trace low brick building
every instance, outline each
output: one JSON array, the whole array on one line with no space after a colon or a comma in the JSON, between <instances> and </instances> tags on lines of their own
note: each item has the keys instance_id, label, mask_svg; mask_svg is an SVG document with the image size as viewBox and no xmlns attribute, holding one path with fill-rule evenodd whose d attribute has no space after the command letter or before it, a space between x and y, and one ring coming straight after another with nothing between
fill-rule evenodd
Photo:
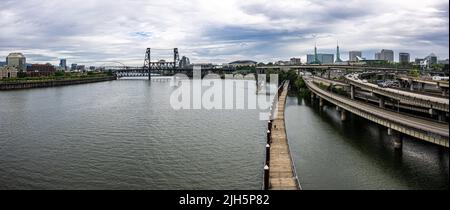
<instances>
[{"instance_id":1,"label":"low brick building","mask_svg":"<svg viewBox=\"0 0 450 210\"><path fill-rule=\"evenodd\" d=\"M56 72L56 68L53 65L49 64L32 64L32 65L27 67L27 76L32 77L49 76Z\"/></svg>"}]
</instances>

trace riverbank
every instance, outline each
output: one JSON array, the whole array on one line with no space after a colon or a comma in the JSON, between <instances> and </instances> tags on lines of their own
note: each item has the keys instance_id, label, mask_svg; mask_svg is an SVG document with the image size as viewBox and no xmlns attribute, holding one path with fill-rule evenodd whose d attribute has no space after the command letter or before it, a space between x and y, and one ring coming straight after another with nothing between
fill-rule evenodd
<instances>
[{"instance_id":1,"label":"riverbank","mask_svg":"<svg viewBox=\"0 0 450 210\"><path fill-rule=\"evenodd\" d=\"M36 80L26 81L28 80L21 81L23 80L15 81L0 81L0 91L3 90L14 90L21 89L40 88L51 87L71 85L91 83L107 81L116 80L116 77L112 76L104 76L100 77L96 77L78 78L63 79L59 80L58 79L42 80Z\"/></svg>"}]
</instances>

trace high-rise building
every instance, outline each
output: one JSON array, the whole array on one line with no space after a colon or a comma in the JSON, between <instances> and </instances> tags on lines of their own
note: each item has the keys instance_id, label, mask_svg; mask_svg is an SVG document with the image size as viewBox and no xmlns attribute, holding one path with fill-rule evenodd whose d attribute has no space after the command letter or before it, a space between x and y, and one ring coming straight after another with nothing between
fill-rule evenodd
<instances>
[{"instance_id":1,"label":"high-rise building","mask_svg":"<svg viewBox=\"0 0 450 210\"><path fill-rule=\"evenodd\" d=\"M76 63L72 63L71 65L71 69L72 71L77 70L77 64Z\"/></svg>"},{"instance_id":2,"label":"high-rise building","mask_svg":"<svg viewBox=\"0 0 450 210\"><path fill-rule=\"evenodd\" d=\"M66 59L60 59L59 67L65 70L67 70L67 64Z\"/></svg>"},{"instance_id":3,"label":"high-rise building","mask_svg":"<svg viewBox=\"0 0 450 210\"><path fill-rule=\"evenodd\" d=\"M21 71L25 72L26 70L26 57L21 53L11 53L7 56L6 60L7 66L14 67Z\"/></svg>"},{"instance_id":4,"label":"high-rise building","mask_svg":"<svg viewBox=\"0 0 450 210\"><path fill-rule=\"evenodd\" d=\"M435 64L437 64L438 60L437 56L433 53L430 54L430 55L425 58L425 60L426 60L429 67L430 67Z\"/></svg>"},{"instance_id":5,"label":"high-rise building","mask_svg":"<svg viewBox=\"0 0 450 210\"><path fill-rule=\"evenodd\" d=\"M382 49L380 53L380 60L385 60L390 62L394 62L394 52L391 50L386 49Z\"/></svg>"},{"instance_id":6,"label":"high-rise building","mask_svg":"<svg viewBox=\"0 0 450 210\"><path fill-rule=\"evenodd\" d=\"M376 60L382 60L381 57L381 53L380 52L376 52L374 58Z\"/></svg>"},{"instance_id":7,"label":"high-rise building","mask_svg":"<svg viewBox=\"0 0 450 210\"><path fill-rule=\"evenodd\" d=\"M313 54L308 54L307 57L307 63L310 64L333 64L334 62L334 54L319 54L311 55Z\"/></svg>"},{"instance_id":8,"label":"high-rise building","mask_svg":"<svg viewBox=\"0 0 450 210\"><path fill-rule=\"evenodd\" d=\"M418 65L419 65L425 60L422 58L415 58L415 62L414 63Z\"/></svg>"},{"instance_id":9,"label":"high-rise building","mask_svg":"<svg viewBox=\"0 0 450 210\"><path fill-rule=\"evenodd\" d=\"M350 51L349 54L349 60L353 62L354 62L358 61L357 57L362 57L362 52L360 51Z\"/></svg>"},{"instance_id":10,"label":"high-rise building","mask_svg":"<svg viewBox=\"0 0 450 210\"><path fill-rule=\"evenodd\" d=\"M399 63L405 64L410 63L410 54L408 53L404 53L400 52L399 55Z\"/></svg>"},{"instance_id":11,"label":"high-rise building","mask_svg":"<svg viewBox=\"0 0 450 210\"><path fill-rule=\"evenodd\" d=\"M444 59L446 60L438 60L438 64L449 65L449 59Z\"/></svg>"}]
</instances>

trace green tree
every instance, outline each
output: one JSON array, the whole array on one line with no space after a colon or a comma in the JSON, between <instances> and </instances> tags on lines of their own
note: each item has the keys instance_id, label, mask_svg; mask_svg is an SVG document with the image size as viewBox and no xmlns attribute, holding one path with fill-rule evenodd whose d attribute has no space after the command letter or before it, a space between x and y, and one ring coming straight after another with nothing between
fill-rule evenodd
<instances>
[{"instance_id":1,"label":"green tree","mask_svg":"<svg viewBox=\"0 0 450 210\"><path fill-rule=\"evenodd\" d=\"M65 76L65 72L63 71L57 71L53 74L57 77L61 77Z\"/></svg>"},{"instance_id":2,"label":"green tree","mask_svg":"<svg viewBox=\"0 0 450 210\"><path fill-rule=\"evenodd\" d=\"M413 77L419 77L420 75L419 71L416 69L412 69L411 71L410 69L409 75Z\"/></svg>"}]
</instances>

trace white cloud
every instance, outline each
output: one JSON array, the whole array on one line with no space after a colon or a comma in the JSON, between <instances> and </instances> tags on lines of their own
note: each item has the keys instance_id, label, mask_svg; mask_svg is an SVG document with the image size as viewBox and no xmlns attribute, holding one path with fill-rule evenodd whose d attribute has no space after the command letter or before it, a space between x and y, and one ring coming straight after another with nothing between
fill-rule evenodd
<instances>
[{"instance_id":1,"label":"white cloud","mask_svg":"<svg viewBox=\"0 0 450 210\"><path fill-rule=\"evenodd\" d=\"M68 58L69 62L91 62L103 60L114 60L135 65L142 65L143 56L146 47L159 48L179 48L181 54L190 57L193 62L226 62L235 59L253 59L261 61L273 61L306 54L311 52L314 41L311 34L319 34L318 44L320 51L333 52L338 39L344 59L348 50L362 50L371 53L382 48L390 48L397 52L402 51L410 52L413 57L417 56L421 57L433 52L442 58L448 58L448 1L440 0L424 1L394 1L388 0L364 1L350 0L345 2L339 1L306 1L290 0L274 1L264 0L260 1L252 0L242 1L196 0L192 1L174 0L169 1L153 0L112 1L104 0L83 1L73 0L60 1L56 0L23 0L18 5L16 1L1 0L0 7L0 56L4 56L13 51L21 51L30 55L28 61L33 62L35 57ZM155 51L157 58L157 53L168 54L160 56L166 58L170 52L164 53ZM57 59L46 62L58 63Z\"/></svg>"}]
</instances>

